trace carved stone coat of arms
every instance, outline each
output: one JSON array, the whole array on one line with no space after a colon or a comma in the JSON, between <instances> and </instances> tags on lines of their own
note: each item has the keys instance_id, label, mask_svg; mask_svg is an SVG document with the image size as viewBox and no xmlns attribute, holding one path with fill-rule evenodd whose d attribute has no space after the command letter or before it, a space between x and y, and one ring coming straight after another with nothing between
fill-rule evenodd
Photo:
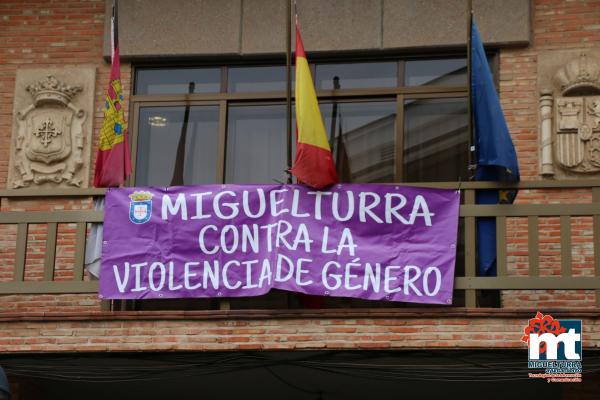
<instances>
[{"instance_id":1,"label":"carved stone coat of arms","mask_svg":"<svg viewBox=\"0 0 600 400\"><path fill-rule=\"evenodd\" d=\"M556 171L554 166L558 165L562 171L561 175L569 176L574 174L589 175L600 172L600 59L588 56L584 51L561 67L557 69L552 78L554 89L547 88L541 91L540 106L541 123L540 127L541 141L541 161L542 175L555 175ZM559 95L554 96L555 90Z\"/></svg>"},{"instance_id":2,"label":"carved stone coat of arms","mask_svg":"<svg viewBox=\"0 0 600 400\"><path fill-rule=\"evenodd\" d=\"M582 173L600 171L600 95L591 97L557 97L556 118L557 123L556 132L555 152L557 160L561 165L574 171Z\"/></svg>"},{"instance_id":3,"label":"carved stone coat of arms","mask_svg":"<svg viewBox=\"0 0 600 400\"><path fill-rule=\"evenodd\" d=\"M19 188L36 186L49 187L78 187L87 186L87 178L89 162L91 127L91 108L84 109L86 104L94 104L78 98L84 90L86 84L90 84L89 79L85 82L68 83L53 74L47 75L20 85L28 95L30 100L25 101L26 93L19 93L20 104L15 103L15 119L11 157L11 166L9 176L9 188ZM93 95L93 80L90 88L86 88L88 98Z\"/></svg>"}]
</instances>

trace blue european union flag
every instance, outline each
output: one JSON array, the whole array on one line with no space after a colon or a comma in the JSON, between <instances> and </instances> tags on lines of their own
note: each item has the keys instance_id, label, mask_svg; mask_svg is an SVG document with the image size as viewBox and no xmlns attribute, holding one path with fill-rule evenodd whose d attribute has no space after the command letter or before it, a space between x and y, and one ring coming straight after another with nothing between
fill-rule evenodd
<instances>
[{"instance_id":1,"label":"blue european union flag","mask_svg":"<svg viewBox=\"0 0 600 400\"><path fill-rule=\"evenodd\" d=\"M476 139L475 144L477 159L477 166L474 180L481 181L492 181L515 182L520 180L517 157L500 104L486 56L475 22L471 22L471 97L475 134ZM477 218L477 233L480 276L495 275L496 265L496 227L495 218ZM516 195L516 191L479 190L476 196L477 204L483 204L512 203Z\"/></svg>"}]
</instances>

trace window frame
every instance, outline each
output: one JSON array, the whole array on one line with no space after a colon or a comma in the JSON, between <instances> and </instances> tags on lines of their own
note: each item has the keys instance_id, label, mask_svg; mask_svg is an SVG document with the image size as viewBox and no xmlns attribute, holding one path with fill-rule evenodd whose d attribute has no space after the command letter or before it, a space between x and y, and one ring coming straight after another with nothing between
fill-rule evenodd
<instances>
[{"instance_id":1,"label":"window frame","mask_svg":"<svg viewBox=\"0 0 600 400\"><path fill-rule=\"evenodd\" d=\"M285 66L280 59L245 60L226 61L196 62L189 61L176 63L170 62L151 63L143 62L131 64L131 79L129 113L131 123L130 136L132 160L132 173L127 182L127 186L134 186L136 181L137 153L139 134L139 115L141 107L150 106L202 106L207 105L219 107L218 150L215 184L223 184L225 180L227 141L227 128L228 110L230 105L253 105L286 104L286 91L260 92L228 92L228 71L230 67L251 66ZM409 56L393 55L374 57L364 57L358 56L330 58L311 57L312 61L309 65L314 77L316 64L324 64L362 62L388 62L393 61L397 62L398 78L397 86L392 88L381 88L322 90L315 91L320 102L332 102L347 103L371 101L396 101L394 182L403 182L404 108L405 100L418 99L468 98L468 85L436 86L404 86L405 62L410 60L429 59L435 58L439 59L465 57L465 52L451 52L445 53L413 55ZM214 67L218 65L221 69L220 93L169 94L133 94L137 71L145 68ZM498 52L492 50L489 54L491 61L491 68L498 87ZM292 102L295 97L292 89Z\"/></svg>"}]
</instances>

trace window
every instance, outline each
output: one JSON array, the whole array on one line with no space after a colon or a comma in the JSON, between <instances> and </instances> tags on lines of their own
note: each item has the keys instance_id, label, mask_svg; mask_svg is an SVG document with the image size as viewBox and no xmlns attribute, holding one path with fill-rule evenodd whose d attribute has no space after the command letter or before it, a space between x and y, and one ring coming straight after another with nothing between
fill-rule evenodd
<instances>
[{"instance_id":1,"label":"window","mask_svg":"<svg viewBox=\"0 0 600 400\"><path fill-rule=\"evenodd\" d=\"M207 184L216 182L218 138L218 106L169 106L167 107L141 107L139 112L138 141L136 171L136 185L142 186L151 185L167 186L175 185Z\"/></svg>"},{"instance_id":2,"label":"window","mask_svg":"<svg viewBox=\"0 0 600 400\"><path fill-rule=\"evenodd\" d=\"M397 87L398 78L398 62L370 62L368 63L350 63L320 64L316 65L315 84L316 88L321 89L334 89L333 81L336 76L339 80L339 87L345 89L370 88L374 88Z\"/></svg>"},{"instance_id":3,"label":"window","mask_svg":"<svg viewBox=\"0 0 600 400\"><path fill-rule=\"evenodd\" d=\"M205 183L272 183L285 181L287 168L286 73L284 65L245 65L241 66L153 68L136 68L132 120L137 121L137 129L133 129L133 143L137 152L134 181L136 185L198 184ZM347 182L453 181L467 180L467 158L469 141L467 126L466 59L457 57L311 64L324 121L340 177Z\"/></svg>"},{"instance_id":4,"label":"window","mask_svg":"<svg viewBox=\"0 0 600 400\"><path fill-rule=\"evenodd\" d=\"M462 58L448 58L450 59L420 60L406 61L405 82L405 86L463 85L467 85L467 70L466 59Z\"/></svg>"},{"instance_id":5,"label":"window","mask_svg":"<svg viewBox=\"0 0 600 400\"><path fill-rule=\"evenodd\" d=\"M341 181L359 183L394 182L394 162L395 140L396 105L394 101L383 101L381 102L322 103L321 110L326 127L330 127L330 141L334 159Z\"/></svg>"},{"instance_id":6,"label":"window","mask_svg":"<svg viewBox=\"0 0 600 400\"><path fill-rule=\"evenodd\" d=\"M256 105L254 106L231 106L228 111L226 170L226 183L270 183L285 182L286 178L287 147L286 105Z\"/></svg>"},{"instance_id":7,"label":"window","mask_svg":"<svg viewBox=\"0 0 600 400\"><path fill-rule=\"evenodd\" d=\"M404 132L403 161L404 181L415 182L426 182L468 180L468 162L467 151L469 143L467 99L461 98L404 100Z\"/></svg>"},{"instance_id":8,"label":"window","mask_svg":"<svg viewBox=\"0 0 600 400\"><path fill-rule=\"evenodd\" d=\"M137 72L135 84L135 94L184 94L188 92L190 83L194 83L194 88L193 93L215 93L220 91L220 68L172 68L166 69L151 68L147 69L141 69Z\"/></svg>"},{"instance_id":9,"label":"window","mask_svg":"<svg viewBox=\"0 0 600 400\"><path fill-rule=\"evenodd\" d=\"M287 145L286 66L280 65L245 65L161 68L137 67L131 104L132 144L135 157L133 185L178 185L214 183L274 183L287 181ZM322 115L340 178L345 182L364 183L450 181L468 180L468 155L467 80L466 59L456 57L388 59L383 61L333 62L311 64ZM274 292L256 299L230 299L229 303L233 308L264 307L284 308L306 306L312 301L283 292ZM218 307L219 300L181 301L177 303L145 301L143 308L195 308ZM325 299L319 304L333 307L348 306L391 307L390 303L340 299Z\"/></svg>"},{"instance_id":10,"label":"window","mask_svg":"<svg viewBox=\"0 0 600 400\"><path fill-rule=\"evenodd\" d=\"M228 85L227 89L229 93L242 93L257 92L282 91L286 91L286 70L285 66L257 66L253 67L232 67L228 69ZM293 82L293 74L292 79Z\"/></svg>"}]
</instances>

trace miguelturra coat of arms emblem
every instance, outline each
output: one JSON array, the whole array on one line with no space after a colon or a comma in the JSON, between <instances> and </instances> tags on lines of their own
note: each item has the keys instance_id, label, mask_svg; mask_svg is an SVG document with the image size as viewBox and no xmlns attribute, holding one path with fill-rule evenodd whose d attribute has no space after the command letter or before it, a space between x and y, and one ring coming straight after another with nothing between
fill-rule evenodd
<instances>
[{"instance_id":1,"label":"miguelturra coat of arms emblem","mask_svg":"<svg viewBox=\"0 0 600 400\"><path fill-rule=\"evenodd\" d=\"M128 197L131 199L129 213L129 218L132 223L137 224L142 224L147 222L150 220L152 213L152 200L153 194L149 192L145 191L135 191Z\"/></svg>"}]
</instances>

